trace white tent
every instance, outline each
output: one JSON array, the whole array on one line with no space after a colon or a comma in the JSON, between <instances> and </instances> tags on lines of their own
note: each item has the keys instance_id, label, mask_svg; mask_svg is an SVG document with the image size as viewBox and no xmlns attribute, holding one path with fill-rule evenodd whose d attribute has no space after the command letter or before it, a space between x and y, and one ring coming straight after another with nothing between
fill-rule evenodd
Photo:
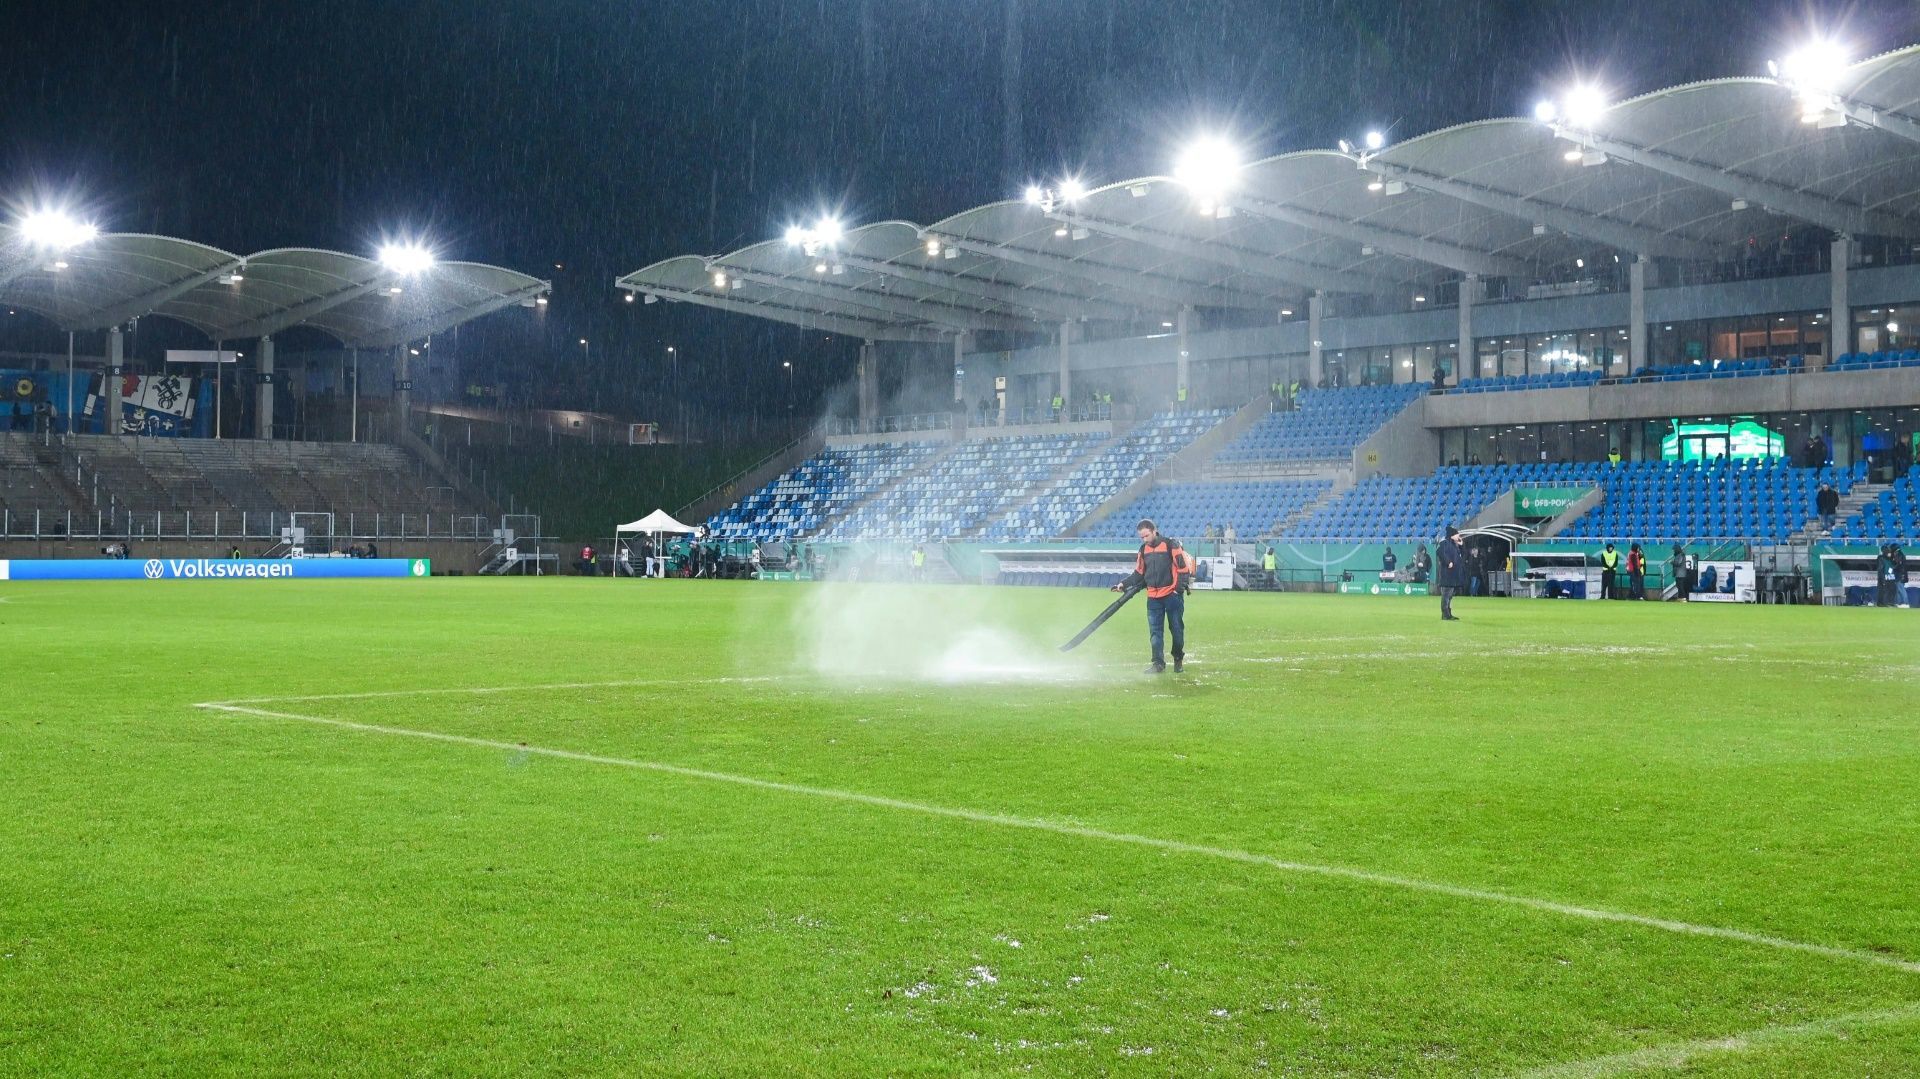
<instances>
[{"instance_id":1,"label":"white tent","mask_svg":"<svg viewBox=\"0 0 1920 1079\"><path fill-rule=\"evenodd\" d=\"M624 550L620 539L626 534L652 535L673 534L693 534L697 532L697 528L682 523L663 510L657 509L645 517L616 527L615 540L616 563L613 574L616 578L622 574L620 561ZM665 565L663 549L661 553L661 566Z\"/></svg>"},{"instance_id":2,"label":"white tent","mask_svg":"<svg viewBox=\"0 0 1920 1079\"><path fill-rule=\"evenodd\" d=\"M660 533L689 534L697 532L696 527L687 525L679 521L663 510L657 510L640 519L617 527L616 534L631 533L655 534Z\"/></svg>"}]
</instances>

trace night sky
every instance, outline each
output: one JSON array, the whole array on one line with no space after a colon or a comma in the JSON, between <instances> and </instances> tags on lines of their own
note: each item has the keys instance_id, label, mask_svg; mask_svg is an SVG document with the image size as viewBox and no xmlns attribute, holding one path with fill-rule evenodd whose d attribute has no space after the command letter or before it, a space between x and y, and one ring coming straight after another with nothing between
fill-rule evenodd
<instances>
[{"instance_id":1,"label":"night sky","mask_svg":"<svg viewBox=\"0 0 1920 1079\"><path fill-rule=\"evenodd\" d=\"M517 381L528 400L609 407L637 417L660 409L665 344L687 359L682 393L710 416L784 405L783 358L796 357L803 412L852 369L848 345L693 306L622 304L614 276L672 254L724 252L831 207L853 224L883 218L936 219L1075 168L1095 183L1164 170L1184 134L1205 126L1235 132L1255 156L1332 143L1378 126L1397 139L1483 116L1519 114L1574 71L1595 75L1619 97L1697 78L1759 73L1812 27L1836 29L1860 56L1920 40L1920 5L1903 0L1824 4L1737 0L1560 3L1547 0L1226 0L1168 3L1020 0L1022 142L1010 148L1002 115L1002 53L1008 0L656 0L217 2L0 0L0 193L17 206L49 195L74 199L110 230L166 232L240 252L297 244L369 252L388 231L427 235L446 257L499 263L555 280L555 297L544 319L506 313L462 346L474 366ZM576 339L594 340L590 370Z\"/></svg>"}]
</instances>

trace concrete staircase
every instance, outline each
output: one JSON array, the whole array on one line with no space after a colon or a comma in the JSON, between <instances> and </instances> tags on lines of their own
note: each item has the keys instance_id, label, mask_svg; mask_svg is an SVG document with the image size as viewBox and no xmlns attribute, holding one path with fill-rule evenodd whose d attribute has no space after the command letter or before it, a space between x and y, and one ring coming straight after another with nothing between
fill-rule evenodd
<instances>
[{"instance_id":1,"label":"concrete staircase","mask_svg":"<svg viewBox=\"0 0 1920 1079\"><path fill-rule=\"evenodd\" d=\"M1845 522L1860 511L1862 507L1877 500L1880 494L1891 488L1890 484L1855 483L1848 492L1840 497L1836 514L1836 523ZM1802 527L1789 535L1784 542L1789 546L1808 546L1825 538L1818 515L1809 518Z\"/></svg>"}]
</instances>

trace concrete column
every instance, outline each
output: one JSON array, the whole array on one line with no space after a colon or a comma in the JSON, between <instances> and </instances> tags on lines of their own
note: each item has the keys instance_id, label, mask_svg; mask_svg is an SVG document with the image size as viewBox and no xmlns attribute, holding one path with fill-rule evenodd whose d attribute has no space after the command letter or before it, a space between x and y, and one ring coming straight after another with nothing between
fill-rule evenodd
<instances>
[{"instance_id":1,"label":"concrete column","mask_svg":"<svg viewBox=\"0 0 1920 1079\"><path fill-rule=\"evenodd\" d=\"M1459 288L1457 340L1457 358L1450 383L1457 386L1462 379L1477 377L1482 373L1478 371L1473 322L1474 305L1477 301L1480 282L1477 274L1469 273L1461 280Z\"/></svg>"},{"instance_id":2,"label":"concrete column","mask_svg":"<svg viewBox=\"0 0 1920 1079\"><path fill-rule=\"evenodd\" d=\"M1849 285L1850 266L1853 256L1853 242L1850 235L1842 234L1833 239L1830 260L1831 304L1828 362L1842 354L1854 351Z\"/></svg>"},{"instance_id":3,"label":"concrete column","mask_svg":"<svg viewBox=\"0 0 1920 1079\"><path fill-rule=\"evenodd\" d=\"M411 430L411 420L410 416L411 394L409 362L410 352L407 345L403 344L393 348L393 373L395 397L395 422L397 427L392 437L398 439L400 430Z\"/></svg>"},{"instance_id":4,"label":"concrete column","mask_svg":"<svg viewBox=\"0 0 1920 1079\"><path fill-rule=\"evenodd\" d=\"M1309 386L1319 387L1324 376L1322 327L1324 312L1324 291L1316 290L1308 299L1309 364Z\"/></svg>"},{"instance_id":5,"label":"concrete column","mask_svg":"<svg viewBox=\"0 0 1920 1079\"><path fill-rule=\"evenodd\" d=\"M1646 312L1646 300L1647 274L1649 263L1645 255L1637 255L1629 268L1629 307L1628 320L1629 342L1629 371L1649 365L1648 346L1648 322Z\"/></svg>"},{"instance_id":6,"label":"concrete column","mask_svg":"<svg viewBox=\"0 0 1920 1079\"><path fill-rule=\"evenodd\" d=\"M274 394L275 348L272 336L264 336L259 339L258 349L259 358L255 415L255 437L264 440L272 440L272 423L274 411Z\"/></svg>"},{"instance_id":7,"label":"concrete column","mask_svg":"<svg viewBox=\"0 0 1920 1079\"><path fill-rule=\"evenodd\" d=\"M116 325L109 330L107 341L107 364L103 382L103 398L105 406L102 431L107 434L120 434L123 426L122 370L124 365L124 338L122 328Z\"/></svg>"},{"instance_id":8,"label":"concrete column","mask_svg":"<svg viewBox=\"0 0 1920 1079\"><path fill-rule=\"evenodd\" d=\"M1192 313L1193 309L1191 305L1183 305L1178 311L1176 317L1176 331L1177 343L1175 401L1178 405L1184 402L1188 394L1182 393L1190 387L1190 334Z\"/></svg>"},{"instance_id":9,"label":"concrete column","mask_svg":"<svg viewBox=\"0 0 1920 1079\"><path fill-rule=\"evenodd\" d=\"M866 340L861 345L857 368L860 420L870 422L877 418L878 406L876 361L877 357L874 341Z\"/></svg>"},{"instance_id":10,"label":"concrete column","mask_svg":"<svg viewBox=\"0 0 1920 1079\"><path fill-rule=\"evenodd\" d=\"M1057 388L1056 392L1062 402L1062 416L1071 409L1072 394L1071 389L1070 358L1071 347L1075 327L1073 322L1069 320L1060 324L1058 339L1059 345L1059 362Z\"/></svg>"},{"instance_id":11,"label":"concrete column","mask_svg":"<svg viewBox=\"0 0 1920 1079\"><path fill-rule=\"evenodd\" d=\"M965 332L955 334L953 341L953 399L956 404L962 406L960 410L964 412L967 405L964 380L964 358L972 336Z\"/></svg>"}]
</instances>

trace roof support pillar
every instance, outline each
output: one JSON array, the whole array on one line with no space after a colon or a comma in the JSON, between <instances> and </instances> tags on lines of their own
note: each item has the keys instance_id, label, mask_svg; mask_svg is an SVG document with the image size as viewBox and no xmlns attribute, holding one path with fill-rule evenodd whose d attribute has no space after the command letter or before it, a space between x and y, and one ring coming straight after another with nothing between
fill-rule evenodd
<instances>
[{"instance_id":1,"label":"roof support pillar","mask_svg":"<svg viewBox=\"0 0 1920 1079\"><path fill-rule=\"evenodd\" d=\"M1853 335L1851 311L1849 274L1854 251L1854 242L1851 235L1841 233L1832 242L1830 260L1830 324L1827 363L1831 362L1840 355L1853 350Z\"/></svg>"},{"instance_id":2,"label":"roof support pillar","mask_svg":"<svg viewBox=\"0 0 1920 1079\"><path fill-rule=\"evenodd\" d=\"M1456 358L1451 381L1457 387L1463 378L1475 377L1478 373L1473 322L1475 304L1479 297L1480 279L1477 274L1469 273L1459 282L1458 316Z\"/></svg>"},{"instance_id":3,"label":"roof support pillar","mask_svg":"<svg viewBox=\"0 0 1920 1079\"><path fill-rule=\"evenodd\" d=\"M877 418L878 406L877 371L877 349L872 339L862 341L857 366L859 416L864 430Z\"/></svg>"},{"instance_id":4,"label":"roof support pillar","mask_svg":"<svg viewBox=\"0 0 1920 1079\"><path fill-rule=\"evenodd\" d=\"M953 335L953 402L960 407L957 411L965 412L964 358L971 341L971 334L964 332Z\"/></svg>"},{"instance_id":5,"label":"roof support pillar","mask_svg":"<svg viewBox=\"0 0 1920 1079\"><path fill-rule=\"evenodd\" d=\"M1175 398L1176 407L1184 407L1188 399L1190 382L1190 332L1193 309L1192 305L1184 305L1177 311L1176 320L1177 354L1176 359Z\"/></svg>"},{"instance_id":6,"label":"roof support pillar","mask_svg":"<svg viewBox=\"0 0 1920 1079\"><path fill-rule=\"evenodd\" d=\"M103 396L105 404L102 431L107 434L114 435L120 434L124 428L122 393L122 369L124 361L124 334L121 326L117 324L109 328L107 339L107 363L103 383Z\"/></svg>"},{"instance_id":7,"label":"roof support pillar","mask_svg":"<svg viewBox=\"0 0 1920 1079\"><path fill-rule=\"evenodd\" d=\"M1324 292L1316 290L1308 299L1309 365L1309 386L1322 387L1324 378L1322 326L1324 315Z\"/></svg>"},{"instance_id":8,"label":"roof support pillar","mask_svg":"<svg viewBox=\"0 0 1920 1079\"><path fill-rule=\"evenodd\" d=\"M273 440L275 344L271 334L259 338L254 434L257 439Z\"/></svg>"},{"instance_id":9,"label":"roof support pillar","mask_svg":"<svg viewBox=\"0 0 1920 1079\"><path fill-rule=\"evenodd\" d=\"M1629 308L1628 321L1629 343L1629 371L1649 365L1648 348L1648 322L1646 312L1646 292L1649 263L1645 255L1635 257L1629 268Z\"/></svg>"},{"instance_id":10,"label":"roof support pillar","mask_svg":"<svg viewBox=\"0 0 1920 1079\"><path fill-rule=\"evenodd\" d=\"M1063 421L1072 404L1070 360L1072 343L1075 336L1076 324L1069 320L1060 323L1058 335L1059 355L1058 375L1054 399L1056 403L1054 419Z\"/></svg>"},{"instance_id":11,"label":"roof support pillar","mask_svg":"<svg viewBox=\"0 0 1920 1079\"><path fill-rule=\"evenodd\" d=\"M392 347L392 363L395 410L393 439L398 442L403 431L411 431L410 411L411 401L411 383L409 365L410 350L405 343Z\"/></svg>"}]
</instances>

